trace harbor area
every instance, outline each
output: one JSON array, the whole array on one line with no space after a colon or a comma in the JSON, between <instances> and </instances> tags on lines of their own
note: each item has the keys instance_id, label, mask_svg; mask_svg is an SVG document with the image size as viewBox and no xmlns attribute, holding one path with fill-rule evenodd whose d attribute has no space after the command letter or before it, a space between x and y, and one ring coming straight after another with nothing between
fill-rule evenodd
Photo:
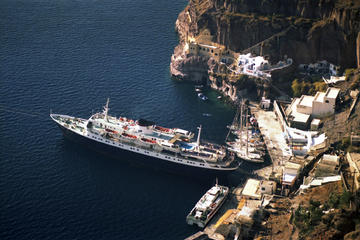
<instances>
[{"instance_id":1,"label":"harbor area","mask_svg":"<svg viewBox=\"0 0 360 240\"><path fill-rule=\"evenodd\" d=\"M298 239L304 232L305 227L300 219L307 211L327 219L329 216L336 215L343 218L339 209L340 202L333 204L332 199L344 199L354 186L360 186L353 182L353 175L348 173L352 170L347 165L354 166L357 158L350 155L346 157L344 152L335 151L328 142L325 133L301 130L290 127L285 116L283 107L275 101L274 110L263 109L260 104L250 102L248 105L250 110L249 117L254 117L266 148L266 161L259 163L253 163L254 169L247 175L241 173L246 170L239 168L237 172L248 179L232 188L226 201L206 227L185 239L189 240L212 239L214 240L236 239ZM340 200L345 202L351 205L351 200ZM315 221L322 226L318 216ZM329 220L335 225L335 221ZM318 140L321 135L321 141Z\"/></svg>"}]
</instances>

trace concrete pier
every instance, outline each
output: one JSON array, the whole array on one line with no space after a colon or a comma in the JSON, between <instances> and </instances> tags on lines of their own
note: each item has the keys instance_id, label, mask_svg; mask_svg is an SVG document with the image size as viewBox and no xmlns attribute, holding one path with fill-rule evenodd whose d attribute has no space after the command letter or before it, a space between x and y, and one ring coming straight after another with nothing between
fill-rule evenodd
<instances>
[{"instance_id":1,"label":"concrete pier","mask_svg":"<svg viewBox=\"0 0 360 240\"><path fill-rule=\"evenodd\" d=\"M275 175L281 174L282 168L285 164L292 156L291 151L287 144L284 136L282 132L280 124L274 112L272 111L266 111L252 105L251 110L252 114L254 114L256 118L262 135L266 144L268 152L270 156L272 163L271 165L260 169L254 172L258 175L268 180L272 174Z\"/></svg>"}]
</instances>

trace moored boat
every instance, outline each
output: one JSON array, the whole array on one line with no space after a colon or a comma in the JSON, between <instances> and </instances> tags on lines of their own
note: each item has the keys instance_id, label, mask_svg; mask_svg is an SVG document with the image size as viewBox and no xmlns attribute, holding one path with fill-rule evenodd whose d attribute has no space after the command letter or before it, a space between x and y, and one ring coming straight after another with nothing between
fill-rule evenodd
<instances>
[{"instance_id":1,"label":"moored boat","mask_svg":"<svg viewBox=\"0 0 360 240\"><path fill-rule=\"evenodd\" d=\"M238 110L234 118L232 125L228 126L230 130L225 142L229 146L228 150L235 153L238 158L249 162L258 163L263 163L265 160L266 147L257 124L256 118L248 114L249 110L247 106L242 101ZM236 136L235 141L227 141L230 134L231 133Z\"/></svg>"},{"instance_id":2,"label":"moored boat","mask_svg":"<svg viewBox=\"0 0 360 240\"><path fill-rule=\"evenodd\" d=\"M192 225L196 224L198 227L203 228L205 227L222 205L225 201L229 193L229 187L223 186L216 184L203 195L190 212L187 216L186 219L187 224Z\"/></svg>"},{"instance_id":3,"label":"moored boat","mask_svg":"<svg viewBox=\"0 0 360 240\"><path fill-rule=\"evenodd\" d=\"M93 115L87 120L59 114L50 114L50 116L58 125L64 133L65 136L82 143L94 145L98 147L106 149L106 152L113 152L119 157L119 151L125 151L145 156L149 159L144 162L148 163L153 162L167 166L172 165L174 169L181 167L191 170L202 170L209 173L228 173L236 170L239 165L232 155L228 155L225 146L217 146L210 144L201 144L200 140L201 126L199 130L197 141L191 141L194 135L189 131L178 128L168 128L157 126L153 122L140 119L136 121L123 117L117 118L113 117L108 114L108 101L103 111Z\"/></svg>"}]
</instances>

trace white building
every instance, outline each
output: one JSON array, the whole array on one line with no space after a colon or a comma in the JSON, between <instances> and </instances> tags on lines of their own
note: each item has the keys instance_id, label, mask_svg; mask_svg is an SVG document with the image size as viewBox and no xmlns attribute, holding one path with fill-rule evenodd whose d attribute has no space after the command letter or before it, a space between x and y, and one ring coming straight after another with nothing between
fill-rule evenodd
<instances>
[{"instance_id":1,"label":"white building","mask_svg":"<svg viewBox=\"0 0 360 240\"><path fill-rule=\"evenodd\" d=\"M246 198L247 199L260 200L264 194L271 195L275 193L276 189L276 182L272 181L259 180L250 178L247 181L242 192L242 196Z\"/></svg>"},{"instance_id":2,"label":"white building","mask_svg":"<svg viewBox=\"0 0 360 240\"><path fill-rule=\"evenodd\" d=\"M335 113L336 100L339 94L340 89L336 88L328 88L326 92L317 92L315 96L302 95L300 98L295 98L288 108L286 114L291 126L301 129L306 129L308 126L311 118L320 118L325 117L331 115Z\"/></svg>"},{"instance_id":3,"label":"white building","mask_svg":"<svg viewBox=\"0 0 360 240\"><path fill-rule=\"evenodd\" d=\"M334 64L330 63L329 63L325 60L314 63L306 64L299 64L298 68L301 73L311 75L319 75L317 74L335 76L339 74L340 68L340 66L335 66Z\"/></svg>"},{"instance_id":4,"label":"white building","mask_svg":"<svg viewBox=\"0 0 360 240\"><path fill-rule=\"evenodd\" d=\"M238 63L239 73L248 75L256 77L261 77L270 78L271 76L270 74L265 72L265 71L270 70L271 67L268 61L263 58L265 57L259 56L252 57L250 53L243 55L239 55L238 60L237 58Z\"/></svg>"}]
</instances>

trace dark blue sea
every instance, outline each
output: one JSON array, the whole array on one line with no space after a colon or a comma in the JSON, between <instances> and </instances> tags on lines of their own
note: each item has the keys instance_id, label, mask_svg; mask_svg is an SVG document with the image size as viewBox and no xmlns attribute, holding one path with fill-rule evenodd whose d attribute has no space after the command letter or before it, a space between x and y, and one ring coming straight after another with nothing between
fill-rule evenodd
<instances>
[{"instance_id":1,"label":"dark blue sea","mask_svg":"<svg viewBox=\"0 0 360 240\"><path fill-rule=\"evenodd\" d=\"M178 239L182 239L198 230L185 224L185 217L200 197L216 181L195 179L185 176L172 174L165 171L132 164L125 154L119 157L127 161L113 159L66 140L59 129L49 117L50 112L88 118L92 112L99 111L109 96L112 115L135 118L144 118L168 127L178 127L194 131L199 124L203 126L203 139L221 143L227 134L225 126L231 122L234 114L232 108L217 98L217 93L209 90L205 92L209 99L206 103L196 96L193 85L174 81L170 78L169 69L170 57L178 41L174 28L177 16L187 4L185 0L26 0L1 0L0 5L0 205L0 239Z\"/></svg>"}]
</instances>

